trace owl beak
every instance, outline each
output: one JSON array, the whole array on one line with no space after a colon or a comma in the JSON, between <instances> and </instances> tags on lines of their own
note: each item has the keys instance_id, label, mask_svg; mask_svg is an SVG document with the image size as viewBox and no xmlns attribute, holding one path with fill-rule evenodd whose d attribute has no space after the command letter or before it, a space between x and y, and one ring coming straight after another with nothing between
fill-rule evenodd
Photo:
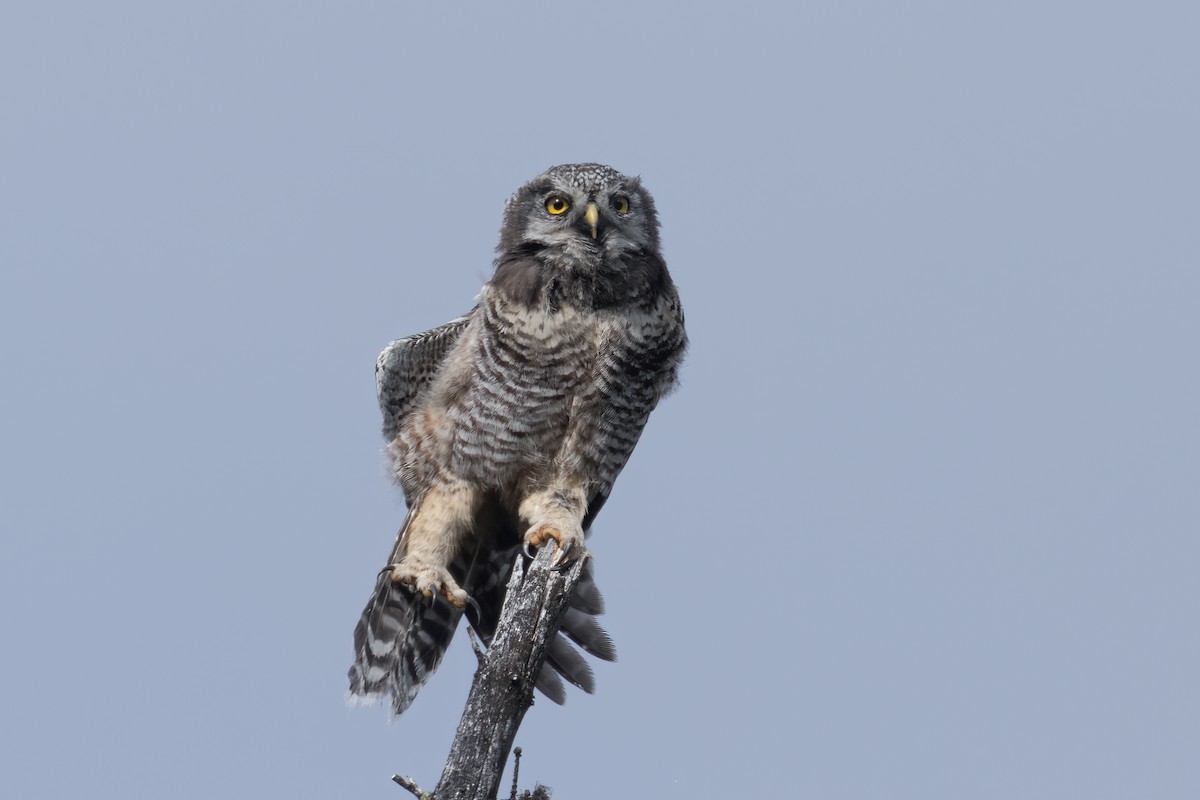
<instances>
[{"instance_id":1,"label":"owl beak","mask_svg":"<svg viewBox=\"0 0 1200 800\"><path fill-rule=\"evenodd\" d=\"M584 219L591 229L591 235L594 240L597 236L599 218L599 212L596 203L588 203L584 215Z\"/></svg>"}]
</instances>

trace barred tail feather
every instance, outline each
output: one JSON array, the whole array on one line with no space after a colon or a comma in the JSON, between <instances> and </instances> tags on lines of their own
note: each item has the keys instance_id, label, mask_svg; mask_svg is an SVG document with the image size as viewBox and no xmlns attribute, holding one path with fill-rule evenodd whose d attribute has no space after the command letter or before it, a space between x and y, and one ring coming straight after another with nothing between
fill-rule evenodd
<instances>
[{"instance_id":1,"label":"barred tail feather","mask_svg":"<svg viewBox=\"0 0 1200 800\"><path fill-rule=\"evenodd\" d=\"M580 580L576 585L574 592L569 600L569 607L593 616L602 615L605 609L604 600L594 580L591 560L585 564Z\"/></svg>"},{"instance_id":2,"label":"barred tail feather","mask_svg":"<svg viewBox=\"0 0 1200 800\"><path fill-rule=\"evenodd\" d=\"M580 653L562 635L556 635L550 643L547 656L547 665L555 670L566 680L589 694L593 693L595 689L595 683L592 671ZM543 667L543 673L547 667Z\"/></svg>"},{"instance_id":3,"label":"barred tail feather","mask_svg":"<svg viewBox=\"0 0 1200 800\"><path fill-rule=\"evenodd\" d=\"M367 704L380 701L387 695L391 694L391 715L397 716L407 709L422 686L438 667L463 613L444 600L430 601L418 595L409 587L392 583L386 569L380 574L374 594L366 607L354 631L355 660L348 673L350 701Z\"/></svg>"},{"instance_id":4,"label":"barred tail feather","mask_svg":"<svg viewBox=\"0 0 1200 800\"><path fill-rule=\"evenodd\" d=\"M560 632L550 643L546 664L542 669L535 684L540 691L556 703L563 704L566 698L562 678L589 694L594 692L595 682L593 672L585 659L569 642L574 642L583 651L604 661L616 661L616 648L607 634L595 619L595 615L603 613L603 599L595 584L589 561L585 568L562 620Z\"/></svg>"},{"instance_id":5,"label":"barred tail feather","mask_svg":"<svg viewBox=\"0 0 1200 800\"><path fill-rule=\"evenodd\" d=\"M547 666L541 669L535 681L535 688L556 704L563 705L566 701L566 691L559 673Z\"/></svg>"},{"instance_id":6,"label":"barred tail feather","mask_svg":"<svg viewBox=\"0 0 1200 800\"><path fill-rule=\"evenodd\" d=\"M594 615L603 611L603 600L594 583L591 573L587 568L563 616L560 632L550 644L546 665L541 672L540 679L555 673L589 694L594 692L595 684L593 673L586 660L569 642L573 642L585 652L597 658L608 661L616 661L616 650L610 638L596 620ZM590 610L581 610L577 604ZM562 702L546 692L557 702Z\"/></svg>"},{"instance_id":7,"label":"barred tail feather","mask_svg":"<svg viewBox=\"0 0 1200 800\"><path fill-rule=\"evenodd\" d=\"M602 660L613 662L617 659L616 649L611 639L592 615L574 608L568 608L564 614L561 633L571 640L586 652Z\"/></svg>"}]
</instances>

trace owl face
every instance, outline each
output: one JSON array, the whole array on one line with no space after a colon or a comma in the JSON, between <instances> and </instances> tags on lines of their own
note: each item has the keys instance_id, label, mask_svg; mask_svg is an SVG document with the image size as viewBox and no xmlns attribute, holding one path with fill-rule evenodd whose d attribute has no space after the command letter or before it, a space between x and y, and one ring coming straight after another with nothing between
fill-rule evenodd
<instances>
[{"instance_id":1,"label":"owl face","mask_svg":"<svg viewBox=\"0 0 1200 800\"><path fill-rule=\"evenodd\" d=\"M623 256L643 250L657 251L658 245L658 222L652 198L642 187L638 179L625 176L606 166L595 164L575 164L555 166L519 189L507 202L499 249L502 254L520 251L538 254L541 258L567 268L586 268L619 261Z\"/></svg>"}]
</instances>

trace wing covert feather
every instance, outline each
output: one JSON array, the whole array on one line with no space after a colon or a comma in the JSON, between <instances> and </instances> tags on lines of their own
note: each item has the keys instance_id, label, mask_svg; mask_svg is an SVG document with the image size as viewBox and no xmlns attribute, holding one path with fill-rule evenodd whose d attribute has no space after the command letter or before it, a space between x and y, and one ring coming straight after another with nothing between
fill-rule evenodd
<instances>
[{"instance_id":1,"label":"wing covert feather","mask_svg":"<svg viewBox=\"0 0 1200 800\"><path fill-rule=\"evenodd\" d=\"M414 406L419 395L439 371L446 356L455 345L475 314L474 309L466 314L430 330L390 342L379 355L376 367L377 395L383 418L382 434L389 443L396 437L405 418Z\"/></svg>"}]
</instances>

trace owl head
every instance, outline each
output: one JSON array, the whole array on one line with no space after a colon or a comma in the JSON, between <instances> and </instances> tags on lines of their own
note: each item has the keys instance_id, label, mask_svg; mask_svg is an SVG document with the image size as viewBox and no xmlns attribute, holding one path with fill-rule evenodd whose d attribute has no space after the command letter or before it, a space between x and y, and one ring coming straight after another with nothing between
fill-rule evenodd
<instances>
[{"instance_id":1,"label":"owl head","mask_svg":"<svg viewBox=\"0 0 1200 800\"><path fill-rule=\"evenodd\" d=\"M521 253L566 269L586 269L614 263L631 254L646 251L657 253L659 246L658 221L653 200L637 178L628 177L607 166L591 163L555 166L522 186L507 200L498 250L501 256Z\"/></svg>"}]
</instances>

